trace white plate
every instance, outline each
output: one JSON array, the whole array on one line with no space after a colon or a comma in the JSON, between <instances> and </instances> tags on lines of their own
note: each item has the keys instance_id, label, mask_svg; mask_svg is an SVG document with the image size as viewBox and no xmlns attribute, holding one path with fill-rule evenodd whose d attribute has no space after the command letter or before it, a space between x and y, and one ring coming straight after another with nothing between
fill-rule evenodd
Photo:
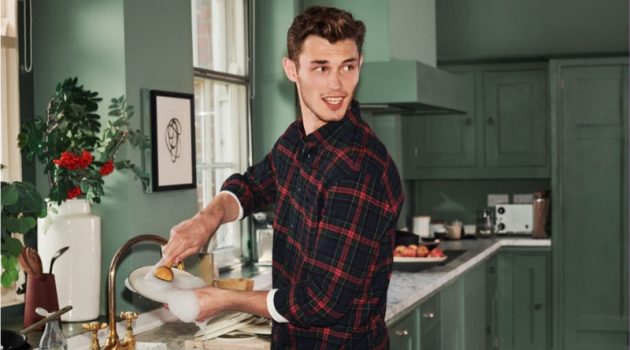
<instances>
[{"instance_id":1,"label":"white plate","mask_svg":"<svg viewBox=\"0 0 630 350\"><path fill-rule=\"evenodd\" d=\"M174 276L173 281L168 282L157 279L152 272L155 266L144 266L133 271L129 274L128 279L129 284L135 292L145 297L158 302L166 303L168 298L169 292L195 289L207 286L204 280L185 271L174 268L172 269Z\"/></svg>"},{"instance_id":2,"label":"white plate","mask_svg":"<svg viewBox=\"0 0 630 350\"><path fill-rule=\"evenodd\" d=\"M441 262L447 259L449 257L446 256L442 257L394 257L394 262L399 263L423 263L421 262L432 263Z\"/></svg>"}]
</instances>

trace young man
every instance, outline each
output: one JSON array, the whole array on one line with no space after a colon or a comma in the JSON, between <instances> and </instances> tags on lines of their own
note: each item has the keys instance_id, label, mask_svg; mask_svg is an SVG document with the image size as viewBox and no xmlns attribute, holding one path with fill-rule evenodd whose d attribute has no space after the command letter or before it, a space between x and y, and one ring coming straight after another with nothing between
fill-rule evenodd
<instances>
[{"instance_id":1,"label":"young man","mask_svg":"<svg viewBox=\"0 0 630 350\"><path fill-rule=\"evenodd\" d=\"M359 105L353 99L363 58L361 52L365 31L363 23L354 19L350 13L333 8L313 7L296 17L287 35L288 55L282 62L287 78L295 83L300 101L301 117L289 126L263 161L251 167L243 174L234 174L224 182L222 191L198 214L172 228L169 241L163 254L172 261L178 261L200 250L221 224L239 219L270 204L275 204L273 256L273 291L238 292L209 287L196 290L201 309L198 319L202 320L224 310L244 311L273 319L273 348L316 349L338 348L367 349L383 349L389 346L385 318L387 289L391 275L394 233L403 199L399 174L386 149L360 116Z\"/></svg>"}]
</instances>

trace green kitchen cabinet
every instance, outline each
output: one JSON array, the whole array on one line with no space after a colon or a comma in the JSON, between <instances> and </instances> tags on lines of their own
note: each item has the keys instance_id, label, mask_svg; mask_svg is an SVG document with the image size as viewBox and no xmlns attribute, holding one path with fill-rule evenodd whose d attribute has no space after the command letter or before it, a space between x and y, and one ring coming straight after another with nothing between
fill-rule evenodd
<instances>
[{"instance_id":1,"label":"green kitchen cabinet","mask_svg":"<svg viewBox=\"0 0 630 350\"><path fill-rule=\"evenodd\" d=\"M420 326L418 316L418 310L416 309L408 314L391 326L388 329L390 341L390 348L393 350L414 350L418 349L419 343L419 332Z\"/></svg>"},{"instance_id":2,"label":"green kitchen cabinet","mask_svg":"<svg viewBox=\"0 0 630 350\"><path fill-rule=\"evenodd\" d=\"M465 346L465 341L466 325L464 322L465 313L464 292L465 277L462 276L444 288L440 293L441 301L440 313L441 321L441 350L462 350Z\"/></svg>"},{"instance_id":3,"label":"green kitchen cabinet","mask_svg":"<svg viewBox=\"0 0 630 350\"><path fill-rule=\"evenodd\" d=\"M551 64L552 122L554 129L554 149L552 186L553 248L554 282L553 291L554 349L578 350L583 349L629 349L628 238L628 192L629 145L628 128L628 57L619 58L577 59L555 60Z\"/></svg>"},{"instance_id":4,"label":"green kitchen cabinet","mask_svg":"<svg viewBox=\"0 0 630 350\"><path fill-rule=\"evenodd\" d=\"M549 143L550 135L547 90L547 63L519 63L515 64L485 64L441 67L463 79L468 87L468 94L463 97L467 106L465 114L407 115L402 117L403 158L405 165L403 177L407 179L467 179L490 178L549 178Z\"/></svg>"},{"instance_id":5,"label":"green kitchen cabinet","mask_svg":"<svg viewBox=\"0 0 630 350\"><path fill-rule=\"evenodd\" d=\"M486 263L483 263L473 269L464 276L463 294L464 298L464 319L463 323L465 326L464 342L466 350L487 349L486 336L487 325L486 306Z\"/></svg>"},{"instance_id":6,"label":"green kitchen cabinet","mask_svg":"<svg viewBox=\"0 0 630 350\"><path fill-rule=\"evenodd\" d=\"M497 257L497 272L496 276L497 286L494 296L494 305L490 307L495 310L494 316L497 319L490 322L496 326L495 338L491 342L491 349L512 350L537 350L550 349L551 343L551 326L550 322L551 312L551 257L549 248L527 249L510 248L500 252Z\"/></svg>"},{"instance_id":7,"label":"green kitchen cabinet","mask_svg":"<svg viewBox=\"0 0 630 350\"><path fill-rule=\"evenodd\" d=\"M466 82L468 94L464 98L469 112L462 114L452 114L409 116L404 116L401 121L403 142L404 178L422 178L426 176L431 176L433 172L443 169L471 168L476 165L476 133L474 108L475 102L474 94L475 80L475 71L457 72L458 76Z\"/></svg>"},{"instance_id":8,"label":"green kitchen cabinet","mask_svg":"<svg viewBox=\"0 0 630 350\"><path fill-rule=\"evenodd\" d=\"M441 349L441 306L440 302L441 298L441 294L435 294L420 305L419 309L420 331L420 349L424 350Z\"/></svg>"},{"instance_id":9,"label":"green kitchen cabinet","mask_svg":"<svg viewBox=\"0 0 630 350\"><path fill-rule=\"evenodd\" d=\"M486 317L485 328L485 342L487 350L495 350L499 349L498 344L498 297L499 293L497 288L498 284L498 258L496 254L486 261L485 268L485 288L486 292L485 297L485 313Z\"/></svg>"}]
</instances>

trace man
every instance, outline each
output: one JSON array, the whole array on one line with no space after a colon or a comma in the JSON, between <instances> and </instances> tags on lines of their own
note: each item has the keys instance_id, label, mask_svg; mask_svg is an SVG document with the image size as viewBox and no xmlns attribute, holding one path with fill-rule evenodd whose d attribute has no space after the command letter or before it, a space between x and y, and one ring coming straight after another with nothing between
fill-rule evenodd
<instances>
[{"instance_id":1,"label":"man","mask_svg":"<svg viewBox=\"0 0 630 350\"><path fill-rule=\"evenodd\" d=\"M387 151L360 116L358 103L352 100L358 82L362 59L361 50L366 28L349 13L333 8L313 7L296 17L287 34L288 57L283 59L283 68L289 80L296 83L302 117L291 124L263 161L251 167L243 174L235 174L226 180L221 191L209 205L192 218L174 226L163 254L172 261L178 261L200 250L221 224L239 219L270 204L275 204L273 256L273 290L242 292L209 287L195 290L201 309L198 319L202 320L224 310L242 311L274 319L272 347L302 349L349 348L356 349L383 349L389 346L385 322L386 298L391 273L394 233L403 199L399 174Z\"/></svg>"}]
</instances>

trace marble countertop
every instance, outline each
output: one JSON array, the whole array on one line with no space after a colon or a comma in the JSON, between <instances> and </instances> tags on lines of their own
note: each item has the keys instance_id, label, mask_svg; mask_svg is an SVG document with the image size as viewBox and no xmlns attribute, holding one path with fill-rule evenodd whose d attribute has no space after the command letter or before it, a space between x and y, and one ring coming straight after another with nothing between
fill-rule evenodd
<instances>
[{"instance_id":1,"label":"marble countertop","mask_svg":"<svg viewBox=\"0 0 630 350\"><path fill-rule=\"evenodd\" d=\"M466 250L463 254L443 266L437 266L423 272L404 272L394 270L388 291L386 322L390 325L401 317L408 311L434 292L460 276L481 262L489 258L502 247L551 247L551 239L534 239L525 237L513 238L472 239L455 241L445 241L439 244L443 250Z\"/></svg>"},{"instance_id":2,"label":"marble countertop","mask_svg":"<svg viewBox=\"0 0 630 350\"><path fill-rule=\"evenodd\" d=\"M437 266L421 272L405 272L394 270L388 291L386 318L388 324L395 322L433 293L491 256L502 247L551 247L551 239L533 239L526 237L509 238L471 239L455 241L443 241L440 245L443 250L465 250L465 252L443 266ZM185 340L190 339L197 329L193 323L184 323L178 320L169 312L163 309L159 309L148 313L143 314L134 328L137 341L145 346L149 343L159 344L158 349L183 349ZM261 275L255 276L255 289L271 289L271 275L269 271L265 271ZM72 349L83 348L78 341L83 345L87 338L85 333L82 339L69 339L69 344L74 343ZM120 328L119 335L124 334L124 330Z\"/></svg>"}]
</instances>

